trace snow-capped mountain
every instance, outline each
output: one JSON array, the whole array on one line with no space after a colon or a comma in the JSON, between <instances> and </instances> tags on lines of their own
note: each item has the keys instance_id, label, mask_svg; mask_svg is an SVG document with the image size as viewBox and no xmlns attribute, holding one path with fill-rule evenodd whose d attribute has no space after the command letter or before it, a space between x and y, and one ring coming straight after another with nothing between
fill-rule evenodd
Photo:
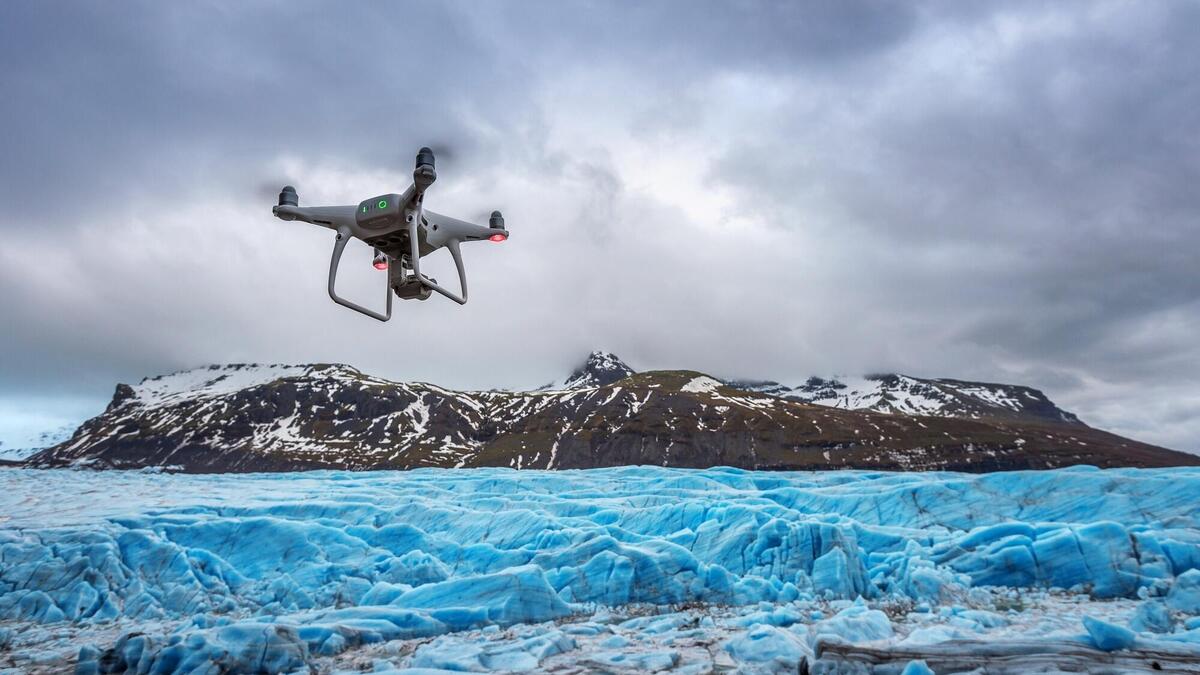
<instances>
[{"instance_id":1,"label":"snow-capped mountain","mask_svg":"<svg viewBox=\"0 0 1200 675\"><path fill-rule=\"evenodd\" d=\"M863 377L809 378L802 385L790 387L771 381L728 382L732 386L820 405L853 410L867 410L896 414L972 418L1000 418L1031 419L1080 424L1080 420L1073 414L1059 408L1041 391L1025 386L944 379L925 379L895 374L876 374Z\"/></svg>"},{"instance_id":2,"label":"snow-capped mountain","mask_svg":"<svg viewBox=\"0 0 1200 675\"><path fill-rule=\"evenodd\" d=\"M575 370L563 380L543 386L539 390L561 390L605 386L614 383L635 373L636 372L615 355L609 352L601 351L593 351L581 366Z\"/></svg>"},{"instance_id":3,"label":"snow-capped mountain","mask_svg":"<svg viewBox=\"0 0 1200 675\"><path fill-rule=\"evenodd\" d=\"M371 376L345 365L221 365L146 379L134 386L120 384L106 412L82 425L69 440L33 455L27 462L35 466L83 465L125 468L159 466L191 471L275 471L314 468L383 468L509 466L516 468L584 468L633 464L691 467L730 466L779 469L836 468L996 470L1090 464L1105 466L1159 466L1200 464L1200 458L1143 444L1087 427L1034 390L1021 387L889 376L864 379L862 384L813 379L794 389L771 383L728 383L691 370L636 373L612 354L597 352L560 384L534 391L455 391L424 383L399 383Z\"/></svg>"},{"instance_id":4,"label":"snow-capped mountain","mask_svg":"<svg viewBox=\"0 0 1200 675\"><path fill-rule=\"evenodd\" d=\"M774 381L724 380L723 385L829 407L897 414L971 418L1022 418L1080 424L1078 417L1057 407L1043 392L1026 386L947 379L926 379L896 374L873 374L859 377L811 377L799 386L789 386ZM562 390L606 386L636 373L614 353L593 350L582 365L561 381L545 386L539 390Z\"/></svg>"},{"instance_id":5,"label":"snow-capped mountain","mask_svg":"<svg viewBox=\"0 0 1200 675\"><path fill-rule=\"evenodd\" d=\"M70 438L77 427L73 425L41 432L31 437L22 437L14 444L11 439L6 443L0 440L0 462L18 462L36 453L41 450L61 443Z\"/></svg>"}]
</instances>

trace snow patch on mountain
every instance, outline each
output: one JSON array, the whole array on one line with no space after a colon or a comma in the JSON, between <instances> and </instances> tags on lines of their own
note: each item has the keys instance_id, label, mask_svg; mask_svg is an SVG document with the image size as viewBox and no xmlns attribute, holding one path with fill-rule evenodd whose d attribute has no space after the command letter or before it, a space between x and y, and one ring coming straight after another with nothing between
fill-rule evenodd
<instances>
[{"instance_id":1,"label":"snow patch on mountain","mask_svg":"<svg viewBox=\"0 0 1200 675\"><path fill-rule=\"evenodd\" d=\"M268 384L282 378L306 376L315 368L309 365L259 364L224 364L182 371L166 375L143 379L138 385L133 386L131 401L148 408L169 405L184 399L206 399L229 395L247 388Z\"/></svg>"},{"instance_id":2,"label":"snow patch on mountain","mask_svg":"<svg viewBox=\"0 0 1200 675\"><path fill-rule=\"evenodd\" d=\"M693 379L681 387L681 391L693 393L710 393L715 391L720 387L724 385L719 381L707 376L701 376Z\"/></svg>"},{"instance_id":3,"label":"snow patch on mountain","mask_svg":"<svg viewBox=\"0 0 1200 675\"><path fill-rule=\"evenodd\" d=\"M772 381L729 381L730 386L818 405L849 410L867 410L892 414L951 417L974 419L989 417L1021 417L1073 424L1081 423L1076 416L1060 409L1038 390L1018 385L971 382L943 378L927 379L895 374L875 374L863 376L810 377L801 385L792 387Z\"/></svg>"},{"instance_id":4,"label":"snow patch on mountain","mask_svg":"<svg viewBox=\"0 0 1200 675\"><path fill-rule=\"evenodd\" d=\"M59 444L69 439L77 428L78 424L71 424L57 428L33 434L9 435L0 442L0 460L7 461L20 461L43 449Z\"/></svg>"},{"instance_id":5,"label":"snow patch on mountain","mask_svg":"<svg viewBox=\"0 0 1200 675\"><path fill-rule=\"evenodd\" d=\"M944 409L946 401L937 390L916 379L901 375L875 375L862 377L842 376L827 379L815 377L809 379L805 384L787 391L781 395L816 404L839 408L860 410L865 409L898 414L923 415L936 415Z\"/></svg>"},{"instance_id":6,"label":"snow patch on mountain","mask_svg":"<svg viewBox=\"0 0 1200 675\"><path fill-rule=\"evenodd\" d=\"M960 381L946 378L928 379L896 374L873 374L864 376L809 377L802 385L791 386L768 380L725 380L719 384L752 392L785 398L823 406L852 410L867 410L892 414L953 417L974 419L999 416L1028 417L1075 424L1080 423L1076 416L1057 407L1039 390L1017 385ZM590 388L608 385L636 373L613 353L594 351L583 365L561 381L545 386L541 390L564 390Z\"/></svg>"}]
</instances>

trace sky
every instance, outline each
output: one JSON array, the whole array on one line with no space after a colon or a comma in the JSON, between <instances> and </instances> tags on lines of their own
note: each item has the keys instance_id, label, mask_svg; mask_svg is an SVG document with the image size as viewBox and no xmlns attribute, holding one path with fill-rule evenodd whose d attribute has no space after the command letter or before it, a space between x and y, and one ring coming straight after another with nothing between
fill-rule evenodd
<instances>
[{"instance_id":1,"label":"sky","mask_svg":"<svg viewBox=\"0 0 1200 675\"><path fill-rule=\"evenodd\" d=\"M1200 450L1200 2L872 2L861 0L688 2L72 2L0 3L0 237L0 440L73 423L103 410L116 383L221 362L343 362L380 376L463 388L534 387L562 376L594 349L612 350L637 369L689 368L720 376L799 382L811 375L887 372L1028 384L1094 426L1175 449ZM331 303L324 289L333 233L316 226L273 219L270 209L282 184L296 185L302 205L345 204L408 187L415 151L424 144L438 151L438 180L426 197L427 208L469 220L502 209L512 238L464 246L471 302L398 302L392 322L383 325ZM342 294L382 306L381 279L364 244L349 248L338 287ZM448 256L430 264L439 278L453 271Z\"/></svg>"}]
</instances>

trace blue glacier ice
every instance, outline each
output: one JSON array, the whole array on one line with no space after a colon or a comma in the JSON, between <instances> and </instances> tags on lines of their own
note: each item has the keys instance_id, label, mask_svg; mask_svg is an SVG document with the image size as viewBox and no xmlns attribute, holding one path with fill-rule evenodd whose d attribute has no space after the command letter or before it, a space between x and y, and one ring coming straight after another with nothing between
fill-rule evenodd
<instances>
[{"instance_id":1,"label":"blue glacier ice","mask_svg":"<svg viewBox=\"0 0 1200 675\"><path fill-rule=\"evenodd\" d=\"M174 475L140 472L0 470L0 638L18 667L55 634L82 672L105 672L120 664L150 672L201 672L205 666L284 672L361 652L400 668L525 670L587 657L599 669L687 668L702 651L693 644L702 633L721 646L703 653L750 670L790 669L836 645L920 645L990 636L1041 638L1052 623L1063 639L1104 649L1167 644L1169 650L1200 649L1187 631L1200 611L1200 470L1067 470L999 473L767 472L628 467L602 470L548 472L495 469L235 475ZM1088 621L1054 598L1069 595L1097 605ZM409 641L422 647L396 656L383 650ZM1058 612L1038 625L1031 606Z\"/></svg>"},{"instance_id":2,"label":"blue glacier ice","mask_svg":"<svg viewBox=\"0 0 1200 675\"><path fill-rule=\"evenodd\" d=\"M1172 609L1189 614L1200 614L1200 569L1192 569L1178 575L1166 598L1166 604Z\"/></svg>"},{"instance_id":3,"label":"blue glacier ice","mask_svg":"<svg viewBox=\"0 0 1200 675\"><path fill-rule=\"evenodd\" d=\"M904 668L899 675L934 675L934 671L930 669L926 663L922 660L911 660Z\"/></svg>"},{"instance_id":4,"label":"blue glacier ice","mask_svg":"<svg viewBox=\"0 0 1200 675\"><path fill-rule=\"evenodd\" d=\"M1130 622L1130 627L1137 632L1160 633L1171 633L1175 626L1175 620L1165 603L1158 600L1147 600L1139 605L1134 617Z\"/></svg>"},{"instance_id":5,"label":"blue glacier ice","mask_svg":"<svg viewBox=\"0 0 1200 675\"><path fill-rule=\"evenodd\" d=\"M1128 649L1134 646L1136 639L1136 634L1130 629L1087 616L1083 620L1084 626L1096 647L1105 651L1111 651L1119 649Z\"/></svg>"},{"instance_id":6,"label":"blue glacier ice","mask_svg":"<svg viewBox=\"0 0 1200 675\"><path fill-rule=\"evenodd\" d=\"M498 643L482 640L473 644L465 644L457 640L437 640L419 647L410 662L411 667L460 671L528 670L534 668L546 657L575 649L576 645L572 638L561 631L549 631L535 634L506 643Z\"/></svg>"},{"instance_id":7,"label":"blue glacier ice","mask_svg":"<svg viewBox=\"0 0 1200 675\"><path fill-rule=\"evenodd\" d=\"M756 625L729 642L725 647L739 662L751 664L764 664L779 670L797 672L800 663L814 654L803 634L798 635L794 632L769 625Z\"/></svg>"}]
</instances>

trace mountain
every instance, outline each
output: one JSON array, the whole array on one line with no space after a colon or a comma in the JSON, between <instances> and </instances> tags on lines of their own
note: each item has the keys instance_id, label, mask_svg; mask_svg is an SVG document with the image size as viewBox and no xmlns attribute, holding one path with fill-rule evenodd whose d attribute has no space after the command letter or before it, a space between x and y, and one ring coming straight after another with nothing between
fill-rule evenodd
<instances>
[{"instance_id":1,"label":"mountain","mask_svg":"<svg viewBox=\"0 0 1200 675\"><path fill-rule=\"evenodd\" d=\"M815 404L839 408L911 415L927 415L976 419L988 418L1047 421L1082 424L1075 415L1059 408L1040 391L1025 386L976 382L948 379L926 379L894 374L881 374L855 378L832 378L810 377L802 386L790 387L769 381L727 382L732 386Z\"/></svg>"},{"instance_id":2,"label":"mountain","mask_svg":"<svg viewBox=\"0 0 1200 675\"><path fill-rule=\"evenodd\" d=\"M593 351L581 366L575 370L563 381L543 386L540 390L557 390L604 386L612 384L635 373L632 369L612 353L601 351Z\"/></svg>"},{"instance_id":3,"label":"mountain","mask_svg":"<svg viewBox=\"0 0 1200 675\"><path fill-rule=\"evenodd\" d=\"M1200 465L1200 457L1155 447L1090 428L1034 390L1022 387L892 376L867 377L860 383L812 379L795 389L772 383L729 383L692 371L635 372L613 355L597 352L560 385L533 391L455 391L429 384L391 382L338 364L286 365L230 364L146 379L136 386L120 384L106 411L83 424L69 440L29 457L28 466L159 467L198 472L496 466L563 469L639 464L688 467L725 465L763 469L813 469L840 468L985 471L1090 464L1102 467Z\"/></svg>"},{"instance_id":4,"label":"mountain","mask_svg":"<svg viewBox=\"0 0 1200 675\"><path fill-rule=\"evenodd\" d=\"M10 438L8 442L0 441L0 465L16 463L34 454L40 450L59 444L70 438L77 427L74 424L42 432L32 436L21 436L14 444Z\"/></svg>"}]
</instances>

